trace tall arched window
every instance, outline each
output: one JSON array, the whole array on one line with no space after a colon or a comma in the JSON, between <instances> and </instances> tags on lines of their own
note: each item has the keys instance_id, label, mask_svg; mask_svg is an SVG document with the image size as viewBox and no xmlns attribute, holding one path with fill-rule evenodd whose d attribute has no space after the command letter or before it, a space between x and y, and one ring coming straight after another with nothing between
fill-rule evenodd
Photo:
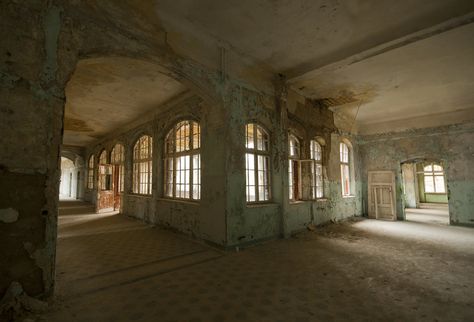
<instances>
[{"instance_id":1,"label":"tall arched window","mask_svg":"<svg viewBox=\"0 0 474 322\"><path fill-rule=\"evenodd\" d=\"M324 194L323 181L323 164L322 160L323 150L321 144L316 140L310 140L310 157L314 162L311 168L311 199L323 198Z\"/></svg>"},{"instance_id":2,"label":"tall arched window","mask_svg":"<svg viewBox=\"0 0 474 322\"><path fill-rule=\"evenodd\" d=\"M341 142L340 145L340 162L341 174L342 196L351 196L351 176L350 163L352 162L351 157L350 149L347 143Z\"/></svg>"},{"instance_id":3,"label":"tall arched window","mask_svg":"<svg viewBox=\"0 0 474 322\"><path fill-rule=\"evenodd\" d=\"M91 154L88 160L87 179L87 188L91 190L94 188L94 165L95 161L94 154Z\"/></svg>"},{"instance_id":4,"label":"tall arched window","mask_svg":"<svg viewBox=\"0 0 474 322\"><path fill-rule=\"evenodd\" d=\"M118 171L117 179L118 188L118 192L121 192L120 193L124 191L124 163L125 159L124 150L124 146L121 144L117 143L112 150L111 155L111 162L115 167L116 171Z\"/></svg>"},{"instance_id":5,"label":"tall arched window","mask_svg":"<svg viewBox=\"0 0 474 322\"><path fill-rule=\"evenodd\" d=\"M107 163L107 153L105 149L100 153L99 158L99 189L102 190L108 190L107 179L108 181L108 175L106 171L107 170L105 166Z\"/></svg>"},{"instance_id":6,"label":"tall arched window","mask_svg":"<svg viewBox=\"0 0 474 322\"><path fill-rule=\"evenodd\" d=\"M172 198L200 200L201 196L201 170L200 147L200 126L198 122L186 120L178 123L171 129L167 135L165 145L165 196Z\"/></svg>"},{"instance_id":7,"label":"tall arched window","mask_svg":"<svg viewBox=\"0 0 474 322\"><path fill-rule=\"evenodd\" d=\"M260 202L270 200L269 160L269 136L266 130L256 124L251 123L246 125L246 140L245 144L246 150L245 158L246 162L246 202Z\"/></svg>"},{"instance_id":8,"label":"tall arched window","mask_svg":"<svg viewBox=\"0 0 474 322\"><path fill-rule=\"evenodd\" d=\"M432 164L425 165L423 169L424 181L424 188L425 192L430 193L446 193L443 167L439 164L431 163Z\"/></svg>"},{"instance_id":9,"label":"tall arched window","mask_svg":"<svg viewBox=\"0 0 474 322\"><path fill-rule=\"evenodd\" d=\"M299 186L299 165L298 161L300 158L300 144L298 139L292 133L289 136L289 199L293 201L298 200L300 195Z\"/></svg>"},{"instance_id":10,"label":"tall arched window","mask_svg":"<svg viewBox=\"0 0 474 322\"><path fill-rule=\"evenodd\" d=\"M132 192L137 194L150 195L152 192L152 136L144 135L137 140L134 146L133 151L133 181Z\"/></svg>"}]
</instances>

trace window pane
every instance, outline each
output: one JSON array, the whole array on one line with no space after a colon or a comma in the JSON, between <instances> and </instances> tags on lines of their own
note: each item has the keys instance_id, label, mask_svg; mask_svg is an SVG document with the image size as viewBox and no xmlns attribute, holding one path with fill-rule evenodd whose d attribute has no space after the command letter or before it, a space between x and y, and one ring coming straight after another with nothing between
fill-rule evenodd
<instances>
[{"instance_id":1,"label":"window pane","mask_svg":"<svg viewBox=\"0 0 474 322\"><path fill-rule=\"evenodd\" d=\"M435 171L439 171L437 172L443 171L443 168L439 165L433 165L433 170Z\"/></svg>"},{"instance_id":2,"label":"window pane","mask_svg":"<svg viewBox=\"0 0 474 322\"><path fill-rule=\"evenodd\" d=\"M246 161L246 200L250 202L252 201L256 201L256 191L255 186L256 188L255 177L255 156L254 154L246 153L245 157Z\"/></svg>"},{"instance_id":3,"label":"window pane","mask_svg":"<svg viewBox=\"0 0 474 322\"><path fill-rule=\"evenodd\" d=\"M293 135L290 135L289 138L289 155L292 157L299 157L299 142L297 138Z\"/></svg>"},{"instance_id":4,"label":"window pane","mask_svg":"<svg viewBox=\"0 0 474 322\"><path fill-rule=\"evenodd\" d=\"M246 127L246 148L249 149L253 149L255 148L254 139L254 124L247 124Z\"/></svg>"},{"instance_id":5,"label":"window pane","mask_svg":"<svg viewBox=\"0 0 474 322\"><path fill-rule=\"evenodd\" d=\"M435 192L433 176L429 175L425 175L424 178L425 193L426 192L431 193Z\"/></svg>"},{"instance_id":6,"label":"window pane","mask_svg":"<svg viewBox=\"0 0 474 322\"><path fill-rule=\"evenodd\" d=\"M445 193L445 187L444 180L444 176L436 175L435 177L434 175L435 191L438 193Z\"/></svg>"},{"instance_id":7,"label":"window pane","mask_svg":"<svg viewBox=\"0 0 474 322\"><path fill-rule=\"evenodd\" d=\"M196 122L192 122L193 130L193 149L199 149L200 147L200 127L198 123Z\"/></svg>"},{"instance_id":8,"label":"window pane","mask_svg":"<svg viewBox=\"0 0 474 322\"><path fill-rule=\"evenodd\" d=\"M322 150L320 145L317 141L313 140L310 143L310 155L311 159L319 161L321 161L322 157Z\"/></svg>"},{"instance_id":9,"label":"window pane","mask_svg":"<svg viewBox=\"0 0 474 322\"><path fill-rule=\"evenodd\" d=\"M349 166L345 164L341 164L341 180L343 195L345 196L350 195L350 183Z\"/></svg>"},{"instance_id":10,"label":"window pane","mask_svg":"<svg viewBox=\"0 0 474 322\"><path fill-rule=\"evenodd\" d=\"M291 160L289 160L289 171L288 169L289 177L289 196L290 200L293 200L294 196L293 181L293 161Z\"/></svg>"},{"instance_id":11,"label":"window pane","mask_svg":"<svg viewBox=\"0 0 474 322\"><path fill-rule=\"evenodd\" d=\"M340 158L341 162L346 163L350 162L349 161L349 151L348 146L344 143L340 143Z\"/></svg>"}]
</instances>

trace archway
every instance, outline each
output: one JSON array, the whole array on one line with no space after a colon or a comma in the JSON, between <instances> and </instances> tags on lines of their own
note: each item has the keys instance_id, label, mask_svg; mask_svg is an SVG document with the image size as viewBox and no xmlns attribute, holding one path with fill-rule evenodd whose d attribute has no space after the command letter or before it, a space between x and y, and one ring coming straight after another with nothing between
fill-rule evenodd
<instances>
[{"instance_id":1,"label":"archway","mask_svg":"<svg viewBox=\"0 0 474 322\"><path fill-rule=\"evenodd\" d=\"M405 220L427 223L442 224L446 225L450 224L448 202L448 191L445 164L444 160L426 159L415 159L406 161L401 163L402 180L403 206L404 216Z\"/></svg>"}]
</instances>

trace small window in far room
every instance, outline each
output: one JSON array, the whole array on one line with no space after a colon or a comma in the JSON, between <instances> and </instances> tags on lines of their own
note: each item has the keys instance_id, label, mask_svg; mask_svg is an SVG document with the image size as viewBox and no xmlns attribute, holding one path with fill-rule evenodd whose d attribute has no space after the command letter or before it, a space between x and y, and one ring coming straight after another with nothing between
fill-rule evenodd
<instances>
[{"instance_id":1,"label":"small window in far room","mask_svg":"<svg viewBox=\"0 0 474 322\"><path fill-rule=\"evenodd\" d=\"M246 181L246 200L248 203L257 202L262 202L270 200L270 188L269 165L270 161L269 150L269 136L267 131L259 125L252 123L246 125L245 132L245 146L246 150L245 157Z\"/></svg>"},{"instance_id":2,"label":"small window in far room","mask_svg":"<svg viewBox=\"0 0 474 322\"><path fill-rule=\"evenodd\" d=\"M446 193L443 166L433 163L429 164L430 165L425 165L423 169L424 181L424 186L425 192L430 193Z\"/></svg>"},{"instance_id":3,"label":"small window in far room","mask_svg":"<svg viewBox=\"0 0 474 322\"><path fill-rule=\"evenodd\" d=\"M350 156L350 149L349 147L346 143L342 142L340 144L340 161L341 175L342 195L345 196L350 196L351 194L351 180L350 161L351 163Z\"/></svg>"}]
</instances>

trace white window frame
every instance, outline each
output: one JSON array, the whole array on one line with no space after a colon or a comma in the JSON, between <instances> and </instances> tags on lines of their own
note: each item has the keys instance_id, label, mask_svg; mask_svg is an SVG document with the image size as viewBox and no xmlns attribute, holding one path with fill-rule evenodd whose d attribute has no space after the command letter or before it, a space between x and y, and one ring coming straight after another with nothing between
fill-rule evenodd
<instances>
[{"instance_id":1,"label":"white window frame","mask_svg":"<svg viewBox=\"0 0 474 322\"><path fill-rule=\"evenodd\" d=\"M135 142L133 146L132 171L132 193L139 195L151 195L152 193L153 160L153 140L152 136L148 135L141 135ZM143 148L144 144L144 140L147 140L147 144L145 148Z\"/></svg>"},{"instance_id":2,"label":"white window frame","mask_svg":"<svg viewBox=\"0 0 474 322\"><path fill-rule=\"evenodd\" d=\"M314 161L311 168L311 198L316 200L317 199L322 199L325 197L324 184L324 176L323 155L324 151L323 150L323 146L316 138L310 141L310 159ZM317 173L319 168L319 174Z\"/></svg>"},{"instance_id":3,"label":"white window frame","mask_svg":"<svg viewBox=\"0 0 474 322\"><path fill-rule=\"evenodd\" d=\"M125 149L124 145L120 143L116 143L113 148L111 152L111 164L118 166L119 170L118 181L118 192L123 194L124 190L124 175L125 153Z\"/></svg>"},{"instance_id":4,"label":"white window frame","mask_svg":"<svg viewBox=\"0 0 474 322\"><path fill-rule=\"evenodd\" d=\"M352 164L351 152L351 148L349 144L345 142L340 142L339 145L340 167L341 175L341 188L342 196L345 197L352 196L352 169L351 162ZM347 188L347 192L346 189L344 189Z\"/></svg>"},{"instance_id":5,"label":"white window frame","mask_svg":"<svg viewBox=\"0 0 474 322\"><path fill-rule=\"evenodd\" d=\"M290 202L301 200L301 165L300 161L301 155L301 145L300 141L294 134L290 133L288 137L288 177L289 181L288 185L289 195L288 195ZM296 182L293 180L296 175L299 178ZM295 170L299 171L295 174L294 172ZM295 182L296 186L297 190L295 190Z\"/></svg>"},{"instance_id":6,"label":"white window frame","mask_svg":"<svg viewBox=\"0 0 474 322\"><path fill-rule=\"evenodd\" d=\"M433 163L425 164L423 166L423 179L424 189L425 193L432 194L446 194L446 183L443 166L437 163L431 162ZM434 191L427 191L426 188L426 178L431 176L431 180L433 185ZM442 177L442 184L437 184L436 178ZM435 166L440 168L440 170L435 170ZM428 170L425 169L429 167L432 169Z\"/></svg>"},{"instance_id":7,"label":"white window frame","mask_svg":"<svg viewBox=\"0 0 474 322\"><path fill-rule=\"evenodd\" d=\"M177 199L199 201L201 198L201 170L202 166L201 161L201 130L200 123L194 120L185 120L176 123L168 133L165 140L164 177L164 197L172 199ZM189 126L189 135L182 135L186 126ZM184 190L177 189L178 185L184 187ZM182 161L185 161L183 169ZM185 147L180 147L182 143ZM180 142L179 146L176 141ZM188 163L189 167L186 167Z\"/></svg>"},{"instance_id":8,"label":"white window frame","mask_svg":"<svg viewBox=\"0 0 474 322\"><path fill-rule=\"evenodd\" d=\"M245 127L245 166L246 188L246 202L250 204L255 203L260 203L269 202L271 199L270 164L270 137L268 131L257 123L247 123ZM254 196L254 200L252 200L251 196ZM254 183L252 186L252 178ZM251 194L252 190L255 194Z\"/></svg>"},{"instance_id":9,"label":"white window frame","mask_svg":"<svg viewBox=\"0 0 474 322\"><path fill-rule=\"evenodd\" d=\"M88 161L87 178L87 189L89 190L93 190L94 188L94 178L95 160L95 155L93 154L92 153L89 157Z\"/></svg>"}]
</instances>

